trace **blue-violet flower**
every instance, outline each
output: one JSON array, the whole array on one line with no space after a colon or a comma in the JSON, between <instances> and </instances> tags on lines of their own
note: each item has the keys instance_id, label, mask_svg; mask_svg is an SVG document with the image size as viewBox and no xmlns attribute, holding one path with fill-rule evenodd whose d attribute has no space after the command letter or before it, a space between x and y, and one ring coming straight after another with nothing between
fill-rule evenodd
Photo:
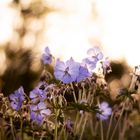
<instances>
[{"instance_id":1,"label":"blue-violet flower","mask_svg":"<svg viewBox=\"0 0 140 140\"><path fill-rule=\"evenodd\" d=\"M30 105L31 112L30 115L31 120L36 122L37 124L41 125L45 117L49 116L51 114L51 110L46 108L46 104L43 102L38 103L40 104L34 105Z\"/></svg>"},{"instance_id":2,"label":"blue-violet flower","mask_svg":"<svg viewBox=\"0 0 140 140\"><path fill-rule=\"evenodd\" d=\"M102 102L102 103L98 105L100 113L97 113L96 116L101 120L107 120L111 114L112 112L112 110L109 106L107 102Z\"/></svg>"},{"instance_id":3,"label":"blue-violet flower","mask_svg":"<svg viewBox=\"0 0 140 140\"><path fill-rule=\"evenodd\" d=\"M14 110L18 111L20 109L25 98L24 94L24 90L22 86L20 88L15 91L14 92L14 93L9 96L9 97L11 101L11 106Z\"/></svg>"},{"instance_id":4,"label":"blue-violet flower","mask_svg":"<svg viewBox=\"0 0 140 140\"><path fill-rule=\"evenodd\" d=\"M47 85L46 84L45 82L40 82L36 88L31 91L30 90L30 95L29 96L31 100L32 103L38 103L40 101L44 101L46 98L46 93L45 89Z\"/></svg>"},{"instance_id":5,"label":"blue-violet flower","mask_svg":"<svg viewBox=\"0 0 140 140\"><path fill-rule=\"evenodd\" d=\"M86 66L84 66L80 65L79 70L79 75L77 77L76 81L79 82L91 76L91 75L88 70Z\"/></svg>"},{"instance_id":6,"label":"blue-violet flower","mask_svg":"<svg viewBox=\"0 0 140 140\"><path fill-rule=\"evenodd\" d=\"M70 60L66 61L66 63L63 63L65 62L59 60L59 59L57 60L56 65L54 71L55 78L63 82L64 83L70 83L74 81L76 81L76 79L79 74L79 70L80 64L76 62L71 58Z\"/></svg>"},{"instance_id":7,"label":"blue-violet flower","mask_svg":"<svg viewBox=\"0 0 140 140\"><path fill-rule=\"evenodd\" d=\"M52 62L52 60L53 56L52 56L48 47L45 48L45 53L43 53L42 58L44 64L51 64Z\"/></svg>"},{"instance_id":8,"label":"blue-violet flower","mask_svg":"<svg viewBox=\"0 0 140 140\"><path fill-rule=\"evenodd\" d=\"M95 67L96 69L96 66L97 62L103 58L103 54L102 53L98 47L93 47L95 48L90 48L87 52L87 53L90 57L83 59L83 63L86 64L92 71Z\"/></svg>"}]
</instances>

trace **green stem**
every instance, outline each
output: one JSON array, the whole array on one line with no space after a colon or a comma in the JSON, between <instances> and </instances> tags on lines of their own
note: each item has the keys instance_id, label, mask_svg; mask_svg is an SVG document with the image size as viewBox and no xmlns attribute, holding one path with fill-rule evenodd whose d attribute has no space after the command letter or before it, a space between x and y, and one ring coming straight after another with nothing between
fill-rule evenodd
<instances>
[{"instance_id":1,"label":"green stem","mask_svg":"<svg viewBox=\"0 0 140 140\"><path fill-rule=\"evenodd\" d=\"M75 103L77 103L77 101L76 96L74 91L73 94Z\"/></svg>"},{"instance_id":2,"label":"green stem","mask_svg":"<svg viewBox=\"0 0 140 140\"><path fill-rule=\"evenodd\" d=\"M71 84L72 89L73 87L73 94L75 103L77 103L77 99L75 93L74 86L72 82Z\"/></svg>"},{"instance_id":3,"label":"green stem","mask_svg":"<svg viewBox=\"0 0 140 140\"><path fill-rule=\"evenodd\" d=\"M110 131L113 118L114 114L112 112L111 118L110 116L109 127L108 128L106 140L108 140Z\"/></svg>"},{"instance_id":4,"label":"green stem","mask_svg":"<svg viewBox=\"0 0 140 140\"><path fill-rule=\"evenodd\" d=\"M79 118L79 112L77 112L75 121L74 126L74 132L76 132L77 128L78 123L77 125Z\"/></svg>"},{"instance_id":5,"label":"green stem","mask_svg":"<svg viewBox=\"0 0 140 140\"><path fill-rule=\"evenodd\" d=\"M124 101L121 113L115 127L112 133L110 140L112 140L115 134L117 128L122 117L122 115L124 111L125 106L125 102Z\"/></svg>"},{"instance_id":6,"label":"green stem","mask_svg":"<svg viewBox=\"0 0 140 140\"><path fill-rule=\"evenodd\" d=\"M87 114L84 120L84 122L82 126L82 132L81 130L80 140L82 140L84 130L86 125L87 119Z\"/></svg>"},{"instance_id":7,"label":"green stem","mask_svg":"<svg viewBox=\"0 0 140 140\"><path fill-rule=\"evenodd\" d=\"M98 129L99 123L97 120L94 128L94 136L97 136Z\"/></svg>"},{"instance_id":8,"label":"green stem","mask_svg":"<svg viewBox=\"0 0 140 140\"><path fill-rule=\"evenodd\" d=\"M121 129L119 134L121 134L119 136L119 140L120 140L124 139L124 135L127 127L127 116L126 113L123 121L123 126L122 131Z\"/></svg>"},{"instance_id":9,"label":"green stem","mask_svg":"<svg viewBox=\"0 0 140 140\"><path fill-rule=\"evenodd\" d=\"M5 140L5 138L4 135L5 137L4 132L3 120L4 119L0 118L0 140Z\"/></svg>"},{"instance_id":10,"label":"green stem","mask_svg":"<svg viewBox=\"0 0 140 140\"><path fill-rule=\"evenodd\" d=\"M12 116L10 119L11 129L13 140L16 140L14 132L13 121L12 120Z\"/></svg>"},{"instance_id":11,"label":"green stem","mask_svg":"<svg viewBox=\"0 0 140 140\"><path fill-rule=\"evenodd\" d=\"M104 140L104 136L103 129L103 124L101 119L100 122L100 128L101 136L101 140Z\"/></svg>"},{"instance_id":12,"label":"green stem","mask_svg":"<svg viewBox=\"0 0 140 140\"><path fill-rule=\"evenodd\" d=\"M104 140L103 127L102 120L99 121L100 125L100 130L101 136L101 140ZM97 102L99 106L100 103L99 98L97 98Z\"/></svg>"},{"instance_id":13,"label":"green stem","mask_svg":"<svg viewBox=\"0 0 140 140\"><path fill-rule=\"evenodd\" d=\"M21 118L20 132L21 132L21 140L24 140L23 135L23 122Z\"/></svg>"},{"instance_id":14,"label":"green stem","mask_svg":"<svg viewBox=\"0 0 140 140\"><path fill-rule=\"evenodd\" d=\"M55 130L54 134L55 138L54 140L57 140L58 138L58 123L57 123L58 111L60 110L56 109L55 110Z\"/></svg>"},{"instance_id":15,"label":"green stem","mask_svg":"<svg viewBox=\"0 0 140 140\"><path fill-rule=\"evenodd\" d=\"M34 140L34 132L33 135L32 140Z\"/></svg>"},{"instance_id":16,"label":"green stem","mask_svg":"<svg viewBox=\"0 0 140 140\"><path fill-rule=\"evenodd\" d=\"M79 121L78 122L75 128L75 132L74 130L75 134L79 133L79 131L81 128L81 123L82 123L84 118L84 114L82 114ZM83 127L83 126L82 125L82 127Z\"/></svg>"}]
</instances>

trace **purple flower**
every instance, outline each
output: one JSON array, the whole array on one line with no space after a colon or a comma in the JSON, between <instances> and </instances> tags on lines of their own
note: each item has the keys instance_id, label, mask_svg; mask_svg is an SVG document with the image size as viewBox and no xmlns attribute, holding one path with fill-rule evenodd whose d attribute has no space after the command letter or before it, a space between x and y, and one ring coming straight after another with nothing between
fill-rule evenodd
<instances>
[{"instance_id":1,"label":"purple flower","mask_svg":"<svg viewBox=\"0 0 140 140\"><path fill-rule=\"evenodd\" d=\"M66 61L66 63L63 63L65 62L59 60L59 59L57 60L56 65L54 71L55 78L63 82L64 83L70 83L74 81L76 81L76 79L79 74L79 70L80 64L76 62L71 58L70 60Z\"/></svg>"},{"instance_id":2,"label":"purple flower","mask_svg":"<svg viewBox=\"0 0 140 140\"><path fill-rule=\"evenodd\" d=\"M90 58L86 58L82 60L84 61L82 63L88 66L90 70L91 69L92 70L96 68L96 66L97 62L98 62L96 58L88 57Z\"/></svg>"},{"instance_id":3,"label":"purple flower","mask_svg":"<svg viewBox=\"0 0 140 140\"><path fill-rule=\"evenodd\" d=\"M87 54L90 56L87 58L83 59L83 63L86 64L92 71L95 67L96 69L96 66L97 62L103 58L103 54L102 53L98 47L93 47L95 48L90 48L87 52Z\"/></svg>"},{"instance_id":4,"label":"purple flower","mask_svg":"<svg viewBox=\"0 0 140 140\"><path fill-rule=\"evenodd\" d=\"M53 57L50 53L50 51L48 47L45 48L45 53L43 53L42 58L44 64L51 64L52 63L52 59Z\"/></svg>"},{"instance_id":5,"label":"purple flower","mask_svg":"<svg viewBox=\"0 0 140 140\"><path fill-rule=\"evenodd\" d=\"M46 106L44 102L40 102L39 104L35 105L30 105L30 109L31 111L30 116L31 120L36 122L37 124L41 125L42 124L44 119L45 119L45 117L49 116L51 114L51 110L46 108Z\"/></svg>"},{"instance_id":6,"label":"purple flower","mask_svg":"<svg viewBox=\"0 0 140 140\"><path fill-rule=\"evenodd\" d=\"M107 102L102 102L102 103L98 105L99 109L99 111L102 113L97 113L96 115L99 119L103 120L107 120L110 115L111 115L112 111L112 110L109 106Z\"/></svg>"},{"instance_id":7,"label":"purple flower","mask_svg":"<svg viewBox=\"0 0 140 140\"><path fill-rule=\"evenodd\" d=\"M31 102L34 103L36 103L40 101L44 101L46 98L46 93L45 89L47 85L46 84L45 82L40 82L38 86L30 92L29 98L30 97L31 98Z\"/></svg>"},{"instance_id":8,"label":"purple flower","mask_svg":"<svg viewBox=\"0 0 140 140\"><path fill-rule=\"evenodd\" d=\"M103 54L102 53L98 47L93 47L95 48L90 48L87 52L87 54L93 58L97 58L95 59L100 60L103 58Z\"/></svg>"},{"instance_id":9,"label":"purple flower","mask_svg":"<svg viewBox=\"0 0 140 140\"><path fill-rule=\"evenodd\" d=\"M91 76L91 75L88 70L86 66L84 66L80 65L79 70L79 75L77 77L76 81L79 82Z\"/></svg>"},{"instance_id":10,"label":"purple flower","mask_svg":"<svg viewBox=\"0 0 140 140\"><path fill-rule=\"evenodd\" d=\"M14 110L18 111L20 109L25 98L24 95L24 90L22 86L20 88L15 91L14 92L14 93L9 96L9 97L11 101L11 106Z\"/></svg>"}]
</instances>

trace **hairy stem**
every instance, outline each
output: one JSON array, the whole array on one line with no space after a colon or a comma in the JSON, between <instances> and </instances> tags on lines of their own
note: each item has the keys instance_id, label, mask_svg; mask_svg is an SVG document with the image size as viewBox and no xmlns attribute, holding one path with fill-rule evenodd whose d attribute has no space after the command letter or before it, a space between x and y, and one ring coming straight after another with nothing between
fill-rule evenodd
<instances>
[{"instance_id":1,"label":"hairy stem","mask_svg":"<svg viewBox=\"0 0 140 140\"><path fill-rule=\"evenodd\" d=\"M123 112L124 112L125 107L125 103L124 101L121 113L117 122L111 136L110 140L112 140L114 136L120 121L122 117Z\"/></svg>"}]
</instances>

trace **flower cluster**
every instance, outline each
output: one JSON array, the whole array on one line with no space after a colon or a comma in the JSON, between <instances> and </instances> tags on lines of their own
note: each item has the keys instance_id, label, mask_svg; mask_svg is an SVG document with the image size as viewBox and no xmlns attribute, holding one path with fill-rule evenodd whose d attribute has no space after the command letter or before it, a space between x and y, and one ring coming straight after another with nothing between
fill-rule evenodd
<instances>
[{"instance_id":1,"label":"flower cluster","mask_svg":"<svg viewBox=\"0 0 140 140\"><path fill-rule=\"evenodd\" d=\"M87 68L86 67L81 65L80 63L76 62L71 58L70 60L66 61L66 63L65 63L62 61L61 61L58 59L56 63L54 75L55 75L55 78L63 82L64 83L69 83L77 81L77 82L81 81L90 76L90 74Z\"/></svg>"},{"instance_id":2,"label":"flower cluster","mask_svg":"<svg viewBox=\"0 0 140 140\"><path fill-rule=\"evenodd\" d=\"M108 139L110 135L112 140L115 134L115 133L120 131L118 125L123 127L123 131L125 132L126 128L119 123L127 124L129 122L123 122L132 110L131 109L135 102L134 96L138 91L140 79L139 68L138 66L132 76L132 81L129 89L125 88L120 89L118 94L116 97L116 101L114 104L109 91L105 77L106 74L111 71L110 64L109 60L104 56L99 47L95 47L91 48L87 51L87 57L82 60L82 62L76 62L72 57L65 62L59 59L60 58L55 59L51 53L50 49L46 47L42 56L42 61L46 66L44 70L49 76L41 81L26 95L22 86L9 95L9 98L6 99L2 96L3 99L0 98L0 113L3 112L4 123L11 124L10 129L12 132L13 139L18 139L19 127L20 126L21 133L26 133L33 136L33 137L37 135L39 139L43 139L43 137L50 139L86 139L84 129L88 127L87 131L90 128L97 131L91 133L91 139L98 139L95 134L99 135L99 130L101 131L101 135L104 135L103 131L107 132L106 139ZM114 125L111 126L112 121L115 124L117 116L118 117L116 125L114 131L113 129ZM54 68L50 73L51 64L54 59ZM108 130L104 130L103 123L105 123L109 128ZM15 126L16 122L19 126L13 127L13 123ZM103 136L99 136L99 139L104 137ZM124 138L122 135L118 138ZM97 122L101 119L100 123ZM127 107L129 111L125 109ZM6 111L2 111L6 108ZM111 121L105 121L109 119ZM89 128L87 125L91 125ZM20 120L18 123L18 118Z\"/></svg>"},{"instance_id":3,"label":"flower cluster","mask_svg":"<svg viewBox=\"0 0 140 140\"><path fill-rule=\"evenodd\" d=\"M103 55L99 48L97 47L93 47L95 48L90 48L87 52L87 54L90 56L86 58L80 63L73 60L75 59L71 58L65 62L64 62L59 59L56 60L55 69L54 67L54 72L55 78L63 82L64 83L79 82L83 80L84 80L92 75L93 74L89 71L92 70L96 67L96 65L99 61L103 59ZM53 61L49 61L47 60L52 60L52 56L48 47L46 47L45 50L45 54L43 54L42 59L45 65L46 64L49 64ZM106 67L109 67L109 63L108 61L104 61L102 62L104 70L108 68Z\"/></svg>"},{"instance_id":4,"label":"flower cluster","mask_svg":"<svg viewBox=\"0 0 140 140\"><path fill-rule=\"evenodd\" d=\"M47 96L47 84L44 82L40 82L35 89L33 89L30 93L31 104L30 107L31 112L30 115L31 120L32 120L41 125L46 116L49 116L51 114L51 110L49 109L47 109L47 107L44 101L46 100Z\"/></svg>"}]
</instances>

